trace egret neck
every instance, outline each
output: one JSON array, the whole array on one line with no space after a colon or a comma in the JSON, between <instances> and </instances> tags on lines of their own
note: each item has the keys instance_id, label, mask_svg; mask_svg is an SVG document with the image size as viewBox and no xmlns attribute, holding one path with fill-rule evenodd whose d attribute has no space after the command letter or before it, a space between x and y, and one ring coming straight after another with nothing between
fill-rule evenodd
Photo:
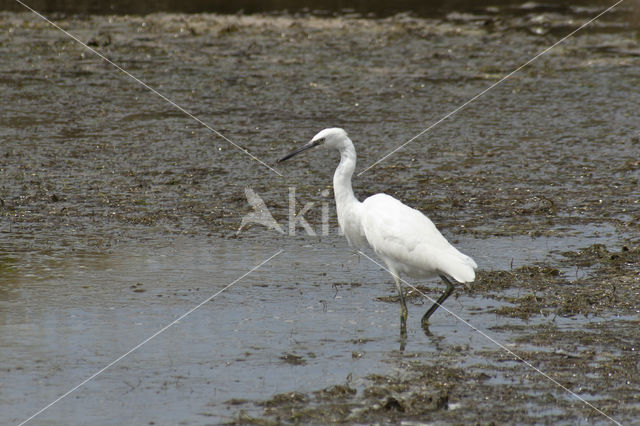
<instances>
[{"instance_id":1,"label":"egret neck","mask_svg":"<svg viewBox=\"0 0 640 426\"><path fill-rule=\"evenodd\" d=\"M361 203L355 196L352 187L351 179L355 169L356 163L356 153L355 148L351 140L345 135L342 139L338 148L341 156L340 162L334 174L333 183L337 214L339 224L347 239L350 244L359 248L368 247L368 245L362 236L360 218L356 211L361 208ZM349 232L352 230L359 230L356 232Z\"/></svg>"}]
</instances>

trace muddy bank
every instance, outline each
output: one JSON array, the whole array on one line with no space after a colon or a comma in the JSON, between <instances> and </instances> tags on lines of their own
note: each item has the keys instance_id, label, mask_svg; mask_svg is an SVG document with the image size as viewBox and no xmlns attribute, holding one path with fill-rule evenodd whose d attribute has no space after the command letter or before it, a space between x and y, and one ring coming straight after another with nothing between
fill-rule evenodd
<instances>
[{"instance_id":1,"label":"muddy bank","mask_svg":"<svg viewBox=\"0 0 640 426\"><path fill-rule=\"evenodd\" d=\"M422 1L406 0L396 3L392 3L376 0L366 2L345 0L340 1L324 0L308 1L302 4L292 0L265 0L257 2L253 0L238 0L232 3L195 0L181 1L169 0L153 3L135 0L131 1L115 0L107 4L84 0L71 2L50 2L46 0L33 0L28 5L40 12L50 14L54 13L72 15L146 15L157 12L182 13L255 14L265 13L270 15L297 14L330 17L348 16L353 17L382 18L402 13L409 13L424 18L440 18L450 13L460 13L460 11L472 11L476 13L507 14L527 14L533 11L565 13L569 11L575 13L584 8L597 7L605 8L611 5L603 0L584 0L569 2L539 3L514 0L484 0L480 1L458 0L454 2L439 0ZM0 11L23 12L25 7L12 0L0 0Z\"/></svg>"},{"instance_id":2,"label":"muddy bank","mask_svg":"<svg viewBox=\"0 0 640 426\"><path fill-rule=\"evenodd\" d=\"M161 14L142 17L93 17L59 20L59 24L106 55L270 165L282 153L328 124L346 127L356 144L362 169L534 55L595 9L581 10L578 16L532 12L523 16L488 18L492 25L472 15L442 20L417 19L401 16L381 20ZM2 116L2 227L9 237L57 235L60 246L90 246L137 231L227 235L238 226L240 215L249 211L243 189L248 185L266 200L279 221L287 218L287 185L297 185L301 203L317 199L320 190L329 187L332 165L320 153L299 162L309 167L286 166L284 180L116 70L31 14L2 14L2 54L10 58L1 68L5 104ZM384 190L427 212L442 227L479 236L552 233L572 224L612 223L624 232L638 231L638 133L635 113L639 100L635 93L638 59L634 28L607 14L591 30L582 32L398 153L357 179L354 185L361 197ZM309 220L319 222L320 208L307 213Z\"/></svg>"}]
</instances>

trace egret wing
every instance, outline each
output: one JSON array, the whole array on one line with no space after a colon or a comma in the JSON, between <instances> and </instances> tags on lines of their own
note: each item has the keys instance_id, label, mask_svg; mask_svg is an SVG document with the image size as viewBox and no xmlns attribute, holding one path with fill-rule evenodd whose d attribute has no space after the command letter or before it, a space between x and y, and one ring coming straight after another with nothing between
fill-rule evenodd
<instances>
[{"instance_id":1,"label":"egret wing","mask_svg":"<svg viewBox=\"0 0 640 426\"><path fill-rule=\"evenodd\" d=\"M405 205L391 196L384 194L377 194L363 201L363 216L362 227L369 244L377 254L398 272L417 277L424 277L442 274L448 275L460 282L473 281L475 276L474 269L477 265L471 258L463 254L450 244L438 230L431 220L419 211Z\"/></svg>"}]
</instances>

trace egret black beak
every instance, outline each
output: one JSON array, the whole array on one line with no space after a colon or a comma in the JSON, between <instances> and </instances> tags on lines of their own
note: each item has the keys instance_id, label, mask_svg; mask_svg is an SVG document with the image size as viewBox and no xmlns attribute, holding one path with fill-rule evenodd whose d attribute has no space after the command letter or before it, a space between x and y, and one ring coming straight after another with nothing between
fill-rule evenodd
<instances>
[{"instance_id":1,"label":"egret black beak","mask_svg":"<svg viewBox=\"0 0 640 426\"><path fill-rule=\"evenodd\" d=\"M284 161L302 152L312 148L322 143L322 139L317 139L319 140L313 140L309 142L297 149L291 152L283 157L276 161L279 163Z\"/></svg>"}]
</instances>

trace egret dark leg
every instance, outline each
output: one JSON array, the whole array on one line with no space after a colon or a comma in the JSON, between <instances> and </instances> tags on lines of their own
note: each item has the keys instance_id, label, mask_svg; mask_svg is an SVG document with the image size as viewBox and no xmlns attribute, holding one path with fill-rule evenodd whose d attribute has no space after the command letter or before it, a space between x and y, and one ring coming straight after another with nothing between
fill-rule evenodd
<instances>
[{"instance_id":1,"label":"egret dark leg","mask_svg":"<svg viewBox=\"0 0 640 426\"><path fill-rule=\"evenodd\" d=\"M397 275L393 274L397 290L399 295L401 306L401 336L406 338L406 323L408 312L401 284L399 279Z\"/></svg>"},{"instance_id":2,"label":"egret dark leg","mask_svg":"<svg viewBox=\"0 0 640 426\"><path fill-rule=\"evenodd\" d=\"M423 328L428 328L429 322L430 317L435 311L451 294L454 290L454 286L448 278L444 275L440 275L441 279L446 283L447 287L445 291L439 298L424 315L421 321Z\"/></svg>"}]
</instances>

